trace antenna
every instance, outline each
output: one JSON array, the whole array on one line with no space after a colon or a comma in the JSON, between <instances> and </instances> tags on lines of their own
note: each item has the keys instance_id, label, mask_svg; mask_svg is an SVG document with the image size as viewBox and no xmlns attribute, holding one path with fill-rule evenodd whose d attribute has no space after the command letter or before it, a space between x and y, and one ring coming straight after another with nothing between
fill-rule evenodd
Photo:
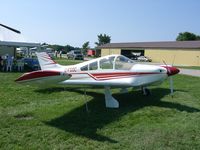
<instances>
[{"instance_id":1,"label":"antenna","mask_svg":"<svg viewBox=\"0 0 200 150\"><path fill-rule=\"evenodd\" d=\"M15 29L2 24L0 24L0 26L1 26L10 30L16 33L21 34L21 32Z\"/></svg>"}]
</instances>

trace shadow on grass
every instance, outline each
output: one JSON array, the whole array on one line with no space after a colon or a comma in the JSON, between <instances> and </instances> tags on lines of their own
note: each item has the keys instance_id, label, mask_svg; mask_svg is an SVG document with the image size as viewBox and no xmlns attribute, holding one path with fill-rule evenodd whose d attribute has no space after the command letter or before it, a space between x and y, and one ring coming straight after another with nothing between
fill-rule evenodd
<instances>
[{"instance_id":1,"label":"shadow on grass","mask_svg":"<svg viewBox=\"0 0 200 150\"><path fill-rule=\"evenodd\" d=\"M161 98L169 93L169 89L156 88L158 89L152 89L152 95L148 97L143 96L140 91L135 91L125 94L114 94L113 96L118 99L120 105L120 109L111 109L105 108L104 95L99 93L93 92L88 92L86 93L94 98L88 102L88 106L90 111L88 114L86 111L85 104L73 110L72 111L52 120L44 123L51 126L52 126L77 135L86 137L90 139L104 142L105 141L112 143L116 143L117 141L105 136L98 134L98 129L102 128L106 125L117 120L121 117L130 112L132 112L147 106L156 106L160 107L176 109L180 111L186 111L191 113L200 111L199 109L194 108L176 103L161 101ZM83 91L74 88L70 89L70 91L79 93L83 94ZM54 92L58 91L63 90L63 88L55 88ZM52 92L54 91L49 91Z\"/></svg>"}]
</instances>

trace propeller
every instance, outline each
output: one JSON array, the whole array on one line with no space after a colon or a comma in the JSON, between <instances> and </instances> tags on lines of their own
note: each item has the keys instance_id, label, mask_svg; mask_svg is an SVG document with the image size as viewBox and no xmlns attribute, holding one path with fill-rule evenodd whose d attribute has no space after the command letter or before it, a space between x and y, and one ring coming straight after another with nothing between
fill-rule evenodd
<instances>
[{"instance_id":1,"label":"propeller","mask_svg":"<svg viewBox=\"0 0 200 150\"><path fill-rule=\"evenodd\" d=\"M21 34L21 32L15 29L2 24L0 24L0 26L1 26L10 30L16 33Z\"/></svg>"},{"instance_id":2,"label":"propeller","mask_svg":"<svg viewBox=\"0 0 200 150\"><path fill-rule=\"evenodd\" d=\"M178 70L175 66L174 68L172 63L172 66L168 66L164 60L163 59L163 63L166 65L164 66L167 70L167 73L169 77L170 87L170 92L173 97L174 88L173 90L173 77L171 77L179 72L179 68Z\"/></svg>"},{"instance_id":3,"label":"propeller","mask_svg":"<svg viewBox=\"0 0 200 150\"><path fill-rule=\"evenodd\" d=\"M170 92L172 96L174 91L173 88L173 80L172 76L169 77L170 85ZM172 66L171 64L172 68L175 60L175 56L176 56L175 54L172 62Z\"/></svg>"}]
</instances>

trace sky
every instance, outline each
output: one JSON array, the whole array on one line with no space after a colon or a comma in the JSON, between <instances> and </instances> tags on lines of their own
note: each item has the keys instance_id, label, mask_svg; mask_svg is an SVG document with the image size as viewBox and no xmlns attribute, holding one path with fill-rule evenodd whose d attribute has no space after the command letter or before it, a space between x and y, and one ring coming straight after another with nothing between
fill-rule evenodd
<instances>
[{"instance_id":1,"label":"sky","mask_svg":"<svg viewBox=\"0 0 200 150\"><path fill-rule=\"evenodd\" d=\"M75 47L82 47L83 43L90 41L90 48L95 46L94 42L98 41L97 35L104 34L111 36L111 43L122 42L136 42L159 41L174 41L179 33L187 31L200 35L200 18L199 20L200 12L200 0L0 0L0 23L1 23L20 30L24 37L30 42L34 42L65 45L69 44Z\"/></svg>"}]
</instances>

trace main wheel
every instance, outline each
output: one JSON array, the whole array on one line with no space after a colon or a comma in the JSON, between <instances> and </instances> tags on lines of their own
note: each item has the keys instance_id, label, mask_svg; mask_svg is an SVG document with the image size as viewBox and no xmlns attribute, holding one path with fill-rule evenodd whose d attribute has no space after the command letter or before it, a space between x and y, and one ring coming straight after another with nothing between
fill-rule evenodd
<instances>
[{"instance_id":1,"label":"main wheel","mask_svg":"<svg viewBox=\"0 0 200 150\"><path fill-rule=\"evenodd\" d=\"M144 96L148 96L152 94L151 93L149 89L148 88L142 87L142 93Z\"/></svg>"}]
</instances>

